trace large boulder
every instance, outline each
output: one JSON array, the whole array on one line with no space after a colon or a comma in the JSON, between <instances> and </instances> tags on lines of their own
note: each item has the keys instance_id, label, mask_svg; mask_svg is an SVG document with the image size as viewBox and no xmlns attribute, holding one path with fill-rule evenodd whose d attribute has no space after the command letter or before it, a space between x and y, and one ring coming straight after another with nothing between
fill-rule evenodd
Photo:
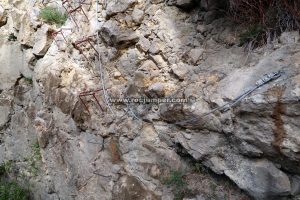
<instances>
[{"instance_id":1,"label":"large boulder","mask_svg":"<svg viewBox=\"0 0 300 200\"><path fill-rule=\"evenodd\" d=\"M38 55L36 56L41 56L45 55L51 44L53 40L52 40L49 29L48 25L44 24L36 33L34 39L33 54Z\"/></svg>"},{"instance_id":2,"label":"large boulder","mask_svg":"<svg viewBox=\"0 0 300 200\"><path fill-rule=\"evenodd\" d=\"M223 135L217 133L211 132L211 133L203 131L203 132L198 133L186 134L182 133L177 135L177 139L180 143L189 153L191 155L197 160L203 160L208 157L212 157L214 155L218 154L218 151L221 151L225 146L226 148L226 141Z\"/></svg>"},{"instance_id":3,"label":"large boulder","mask_svg":"<svg viewBox=\"0 0 300 200\"><path fill-rule=\"evenodd\" d=\"M24 14L20 17L19 22L20 20L20 27L18 37L18 41L22 42L20 43L29 47L32 47L34 44L34 36L35 30L33 24L31 23L29 14Z\"/></svg>"},{"instance_id":4,"label":"large boulder","mask_svg":"<svg viewBox=\"0 0 300 200\"><path fill-rule=\"evenodd\" d=\"M232 180L242 189L248 192L252 196L256 199L264 199L266 200L288 195L291 191L291 185L288 176L284 173L275 167L274 164L269 161L265 160L242 160L237 162L235 166L231 165L230 168L226 169L224 173Z\"/></svg>"}]
</instances>

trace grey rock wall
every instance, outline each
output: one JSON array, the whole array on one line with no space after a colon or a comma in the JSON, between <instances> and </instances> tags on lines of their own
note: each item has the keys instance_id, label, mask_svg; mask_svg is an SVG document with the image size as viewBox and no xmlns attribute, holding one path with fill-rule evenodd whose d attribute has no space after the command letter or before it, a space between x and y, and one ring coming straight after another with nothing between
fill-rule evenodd
<instances>
[{"instance_id":1,"label":"grey rock wall","mask_svg":"<svg viewBox=\"0 0 300 200\"><path fill-rule=\"evenodd\" d=\"M184 172L183 180L187 183L190 193L184 195L184 199L296 199L299 192L299 126L300 122L299 91L299 75L300 59L299 32L286 32L278 40L247 53L237 44L240 28L227 19L215 15L216 1L191 1L123 0L119 1L100 1L99 6L93 1L87 1L83 8L89 20L79 11L73 19L69 17L62 29L64 34L49 38L49 31L61 29L53 25L47 25L37 16L44 5L37 1L5 1L0 9L0 80L0 163L10 160L14 163L14 170L9 174L9 178L30 184L33 199L53 200L90 199L176 199L176 189L166 186L163 181L173 170ZM279 70L284 72L281 77L259 88L228 111L206 114L218 106L222 106L250 88L265 74ZM111 98L145 97L152 98L180 98L189 100L184 103L147 104L130 102L109 103L104 99L107 95ZM33 150L32 146L38 140L41 159L32 161ZM75 42L87 36L93 36L90 42L76 47ZM195 170L199 163L210 173ZM97 90L94 95L80 95L85 91ZM17 37L16 41L8 41L8 36L12 33ZM7 22L1 26L4 9ZM55 1L47 5L61 6L60 1ZM191 5L196 7L187 12Z\"/></svg>"}]
</instances>

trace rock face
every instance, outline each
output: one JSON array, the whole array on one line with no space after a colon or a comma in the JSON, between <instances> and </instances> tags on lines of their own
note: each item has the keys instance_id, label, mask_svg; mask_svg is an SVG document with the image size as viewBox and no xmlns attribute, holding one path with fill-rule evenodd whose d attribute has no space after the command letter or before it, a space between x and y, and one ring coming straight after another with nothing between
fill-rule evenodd
<instances>
[{"instance_id":1,"label":"rock face","mask_svg":"<svg viewBox=\"0 0 300 200\"><path fill-rule=\"evenodd\" d=\"M0 72L0 78L3 82L0 86L0 90L8 89L12 87L12 86L16 84L16 80L22 75L27 77L30 78L31 74L31 70L27 68L26 63L24 63L24 55L19 44L15 43L7 42L2 40L2 44L0 48L0 53L1 51L0 58L1 65L0 67L1 71Z\"/></svg>"},{"instance_id":2,"label":"rock face","mask_svg":"<svg viewBox=\"0 0 300 200\"><path fill-rule=\"evenodd\" d=\"M34 45L32 50L35 55L41 56L45 55L49 48L52 41L49 29L50 28L46 25L44 25L36 32Z\"/></svg>"},{"instance_id":3,"label":"rock face","mask_svg":"<svg viewBox=\"0 0 300 200\"><path fill-rule=\"evenodd\" d=\"M171 0L167 1L168 3L168 5L174 5L180 8L182 8L186 9L190 8L195 5L195 1L191 0Z\"/></svg>"},{"instance_id":4,"label":"rock face","mask_svg":"<svg viewBox=\"0 0 300 200\"><path fill-rule=\"evenodd\" d=\"M7 15L3 7L1 5L0 8L0 27L6 24L7 20Z\"/></svg>"},{"instance_id":5,"label":"rock face","mask_svg":"<svg viewBox=\"0 0 300 200\"><path fill-rule=\"evenodd\" d=\"M223 5L224 1L154 0L111 0L83 4L83 9L90 21L80 12L73 18L69 18L62 28L42 23L38 17L39 9L46 5L60 5L53 2L21 1L4 2L0 10L0 165L8 161L13 162L13 169L6 177L31 185L32 200L107 199L121 200L134 199L161 199L242 200L255 199L260 200L281 199L294 200L299 199L300 183L300 135L300 58L299 32L285 32L277 40L246 55L243 48L236 45L239 28L227 19L219 18L217 11ZM227 109L215 109L233 101L239 96L257 85L257 81L266 78L265 74L281 71L281 76L256 89ZM89 36L87 41L76 45L76 41ZM54 39L52 32L62 30Z\"/></svg>"},{"instance_id":6,"label":"rock face","mask_svg":"<svg viewBox=\"0 0 300 200\"><path fill-rule=\"evenodd\" d=\"M114 21L110 20L104 24L100 31L100 34L103 38L105 42L109 45L119 48L125 48L134 44L137 43L139 38L138 37L136 33L130 30L122 30L122 28L118 25L116 21Z\"/></svg>"},{"instance_id":7,"label":"rock face","mask_svg":"<svg viewBox=\"0 0 300 200\"><path fill-rule=\"evenodd\" d=\"M109 1L106 7L106 12L107 16L111 16L125 11L135 3L136 3L136 0L111 0L113 1Z\"/></svg>"},{"instance_id":8,"label":"rock face","mask_svg":"<svg viewBox=\"0 0 300 200\"><path fill-rule=\"evenodd\" d=\"M10 109L10 105L11 101L10 103L9 100L2 99L1 102L0 110L2 114L1 113L0 120L0 127L3 127L9 120Z\"/></svg>"},{"instance_id":9,"label":"rock face","mask_svg":"<svg viewBox=\"0 0 300 200\"><path fill-rule=\"evenodd\" d=\"M135 8L132 13L132 17L134 22L139 23L141 23L142 19L143 21L144 16L144 12L141 10L137 8Z\"/></svg>"},{"instance_id":10,"label":"rock face","mask_svg":"<svg viewBox=\"0 0 300 200\"><path fill-rule=\"evenodd\" d=\"M231 170L225 170L225 174L231 179L242 189L248 191L251 195L257 199L269 199L276 198L281 196L285 196L291 192L291 185L288 176L281 171L276 168L272 163L264 160L260 160L258 161L245 161L238 164L235 169Z\"/></svg>"}]
</instances>

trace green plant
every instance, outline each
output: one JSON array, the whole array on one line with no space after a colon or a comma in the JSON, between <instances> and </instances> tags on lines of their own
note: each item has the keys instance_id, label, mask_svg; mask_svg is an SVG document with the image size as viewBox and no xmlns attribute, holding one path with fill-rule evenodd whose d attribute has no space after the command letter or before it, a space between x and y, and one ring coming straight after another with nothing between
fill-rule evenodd
<instances>
[{"instance_id":1,"label":"green plant","mask_svg":"<svg viewBox=\"0 0 300 200\"><path fill-rule=\"evenodd\" d=\"M16 41L17 39L17 37L13 34L15 33L10 33L8 37L8 41Z\"/></svg>"},{"instance_id":2,"label":"green plant","mask_svg":"<svg viewBox=\"0 0 300 200\"><path fill-rule=\"evenodd\" d=\"M13 165L12 161L7 161L3 163L0 165L0 175L2 175L6 174L10 172L12 168L12 163Z\"/></svg>"},{"instance_id":3,"label":"green plant","mask_svg":"<svg viewBox=\"0 0 300 200\"><path fill-rule=\"evenodd\" d=\"M25 81L26 81L30 84L34 83L33 82L32 78L26 77L24 77Z\"/></svg>"},{"instance_id":4,"label":"green plant","mask_svg":"<svg viewBox=\"0 0 300 200\"><path fill-rule=\"evenodd\" d=\"M278 35L285 31L299 30L300 26L300 7L299 0L228 0L229 4L228 13L232 19L240 24L245 26L250 27L247 31L242 34L240 38L241 44L246 44L250 42L255 42L254 47L264 44L268 41L272 41Z\"/></svg>"},{"instance_id":5,"label":"green plant","mask_svg":"<svg viewBox=\"0 0 300 200\"><path fill-rule=\"evenodd\" d=\"M252 41L259 41L263 40L264 36L266 31L265 30L262 26L258 25L254 25L252 26L251 26L245 31L241 34L240 35L240 45L243 45Z\"/></svg>"},{"instance_id":6,"label":"green plant","mask_svg":"<svg viewBox=\"0 0 300 200\"><path fill-rule=\"evenodd\" d=\"M176 171L171 171L170 175L164 180L164 182L166 185L170 185L183 186L185 183L183 179L183 175L184 175L181 171L175 170Z\"/></svg>"},{"instance_id":7,"label":"green plant","mask_svg":"<svg viewBox=\"0 0 300 200\"><path fill-rule=\"evenodd\" d=\"M35 141L31 146L32 153L29 157L25 158L24 162L25 161L27 161L29 164L29 169L28 167L29 172L33 174L34 176L38 176L37 175L39 171L39 164L42 158L40 150L40 147L38 141Z\"/></svg>"},{"instance_id":8,"label":"green plant","mask_svg":"<svg viewBox=\"0 0 300 200\"><path fill-rule=\"evenodd\" d=\"M172 189L172 190L175 196L174 200L182 200L185 196L190 194L190 191L187 186L188 186L187 182L184 179L184 174L183 172L178 170L173 170L175 171L171 171L168 177L166 177L163 181L163 183L173 188Z\"/></svg>"},{"instance_id":9,"label":"green plant","mask_svg":"<svg viewBox=\"0 0 300 200\"><path fill-rule=\"evenodd\" d=\"M206 167L205 167L200 163L195 163L193 167L193 171L200 174L201 172L201 174L205 174L209 172L208 171Z\"/></svg>"},{"instance_id":10,"label":"green plant","mask_svg":"<svg viewBox=\"0 0 300 200\"><path fill-rule=\"evenodd\" d=\"M42 157L41 155L40 148L38 141L37 141L33 143L31 147L33 152L33 156L35 160L40 161Z\"/></svg>"},{"instance_id":11,"label":"green plant","mask_svg":"<svg viewBox=\"0 0 300 200\"><path fill-rule=\"evenodd\" d=\"M40 15L41 18L48 23L62 25L66 22L67 18L67 14L66 13L62 13L58 8L52 7L46 7L41 10Z\"/></svg>"},{"instance_id":12,"label":"green plant","mask_svg":"<svg viewBox=\"0 0 300 200\"><path fill-rule=\"evenodd\" d=\"M0 200L29 200L29 191L23 188L15 182L0 181Z\"/></svg>"}]
</instances>

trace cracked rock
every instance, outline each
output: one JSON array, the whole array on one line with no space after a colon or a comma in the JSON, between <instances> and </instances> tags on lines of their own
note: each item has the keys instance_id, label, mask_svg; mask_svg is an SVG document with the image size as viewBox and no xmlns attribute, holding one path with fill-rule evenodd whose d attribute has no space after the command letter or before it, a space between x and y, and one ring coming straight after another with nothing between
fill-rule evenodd
<instances>
[{"instance_id":1,"label":"cracked rock","mask_svg":"<svg viewBox=\"0 0 300 200\"><path fill-rule=\"evenodd\" d=\"M184 80L185 79L187 74L188 74L188 70L187 66L183 63L178 63L180 64L173 64L171 67L171 68L173 72L180 80Z\"/></svg>"},{"instance_id":2,"label":"cracked rock","mask_svg":"<svg viewBox=\"0 0 300 200\"><path fill-rule=\"evenodd\" d=\"M7 20L7 14L3 7L1 5L0 8L0 27L6 24Z\"/></svg>"},{"instance_id":3,"label":"cracked rock","mask_svg":"<svg viewBox=\"0 0 300 200\"><path fill-rule=\"evenodd\" d=\"M49 28L48 25L45 24L36 32L34 42L33 51L32 49L34 55L41 56L45 55L49 48L51 44L52 40L49 35L48 32L49 32Z\"/></svg>"},{"instance_id":4,"label":"cracked rock","mask_svg":"<svg viewBox=\"0 0 300 200\"><path fill-rule=\"evenodd\" d=\"M116 14L119 13L124 12L135 3L136 3L136 0L113 0L109 1L106 8L106 12L107 16L111 16Z\"/></svg>"},{"instance_id":5,"label":"cracked rock","mask_svg":"<svg viewBox=\"0 0 300 200\"><path fill-rule=\"evenodd\" d=\"M225 170L225 174L231 179L242 189L246 191L257 199L265 199L263 200L271 199L274 197L283 196L289 194L291 190L291 184L287 175L280 170L275 167L272 163L266 160L243 160L235 166L230 169Z\"/></svg>"},{"instance_id":6,"label":"cracked rock","mask_svg":"<svg viewBox=\"0 0 300 200\"><path fill-rule=\"evenodd\" d=\"M11 103L7 102L7 100L3 99L5 100L0 99L0 114L1 112L0 119L0 130L9 120L10 108L10 104Z\"/></svg>"},{"instance_id":7,"label":"cracked rock","mask_svg":"<svg viewBox=\"0 0 300 200\"><path fill-rule=\"evenodd\" d=\"M139 41L139 38L137 34L133 31L129 29L123 29L120 27L119 27L117 22L115 21L109 20L104 24L100 30L100 34L106 43L111 46L118 47L116 48L122 49L133 45Z\"/></svg>"},{"instance_id":8,"label":"cracked rock","mask_svg":"<svg viewBox=\"0 0 300 200\"><path fill-rule=\"evenodd\" d=\"M197 49L193 49L189 52L189 56L191 60L191 61L193 64L197 64L197 61L200 59L204 52L204 49L200 48L195 48Z\"/></svg>"},{"instance_id":9,"label":"cracked rock","mask_svg":"<svg viewBox=\"0 0 300 200\"><path fill-rule=\"evenodd\" d=\"M144 12L141 10L137 8L134 8L133 12L132 13L132 17L134 22L139 23L141 23L144 17Z\"/></svg>"}]
</instances>

